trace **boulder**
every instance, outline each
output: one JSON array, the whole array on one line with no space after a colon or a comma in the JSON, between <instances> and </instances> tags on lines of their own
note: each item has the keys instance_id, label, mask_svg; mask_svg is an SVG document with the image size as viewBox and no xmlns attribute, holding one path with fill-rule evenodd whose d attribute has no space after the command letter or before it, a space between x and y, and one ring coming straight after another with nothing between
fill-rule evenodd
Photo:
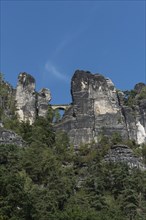
<instances>
[{"instance_id":1,"label":"boulder","mask_svg":"<svg viewBox=\"0 0 146 220\"><path fill-rule=\"evenodd\" d=\"M14 132L9 130L3 129L5 128L0 127L0 145L5 145L12 144L22 147L26 145L26 144L21 137Z\"/></svg>"},{"instance_id":2,"label":"boulder","mask_svg":"<svg viewBox=\"0 0 146 220\"><path fill-rule=\"evenodd\" d=\"M146 168L144 164L142 163L142 159L137 157L136 155L135 157L133 150L131 149L126 145L113 145L109 150L107 154L105 155L104 160L104 161L112 163L124 163L128 165L129 167L134 168L132 167L140 168L142 170L146 170Z\"/></svg>"}]
</instances>

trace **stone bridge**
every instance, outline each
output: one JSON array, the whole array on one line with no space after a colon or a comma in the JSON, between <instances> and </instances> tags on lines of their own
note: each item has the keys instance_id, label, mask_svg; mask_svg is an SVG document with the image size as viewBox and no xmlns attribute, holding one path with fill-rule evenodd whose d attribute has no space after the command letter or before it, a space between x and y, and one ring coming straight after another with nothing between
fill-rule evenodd
<instances>
[{"instance_id":1,"label":"stone bridge","mask_svg":"<svg viewBox=\"0 0 146 220\"><path fill-rule=\"evenodd\" d=\"M50 106L53 108L51 109L56 110L57 109L62 110L66 110L72 105L68 104L55 104Z\"/></svg>"}]
</instances>

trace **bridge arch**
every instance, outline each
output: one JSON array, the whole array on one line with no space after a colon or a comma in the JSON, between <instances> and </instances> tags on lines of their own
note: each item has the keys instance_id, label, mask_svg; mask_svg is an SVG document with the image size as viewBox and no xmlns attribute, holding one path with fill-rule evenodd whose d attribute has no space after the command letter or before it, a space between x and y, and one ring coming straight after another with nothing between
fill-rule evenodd
<instances>
[{"instance_id":1,"label":"bridge arch","mask_svg":"<svg viewBox=\"0 0 146 220\"><path fill-rule=\"evenodd\" d=\"M65 104L67 105L63 104L61 105L51 105L51 106L53 110L58 110L56 109L61 110L67 111L66 110L71 106L69 105Z\"/></svg>"}]
</instances>

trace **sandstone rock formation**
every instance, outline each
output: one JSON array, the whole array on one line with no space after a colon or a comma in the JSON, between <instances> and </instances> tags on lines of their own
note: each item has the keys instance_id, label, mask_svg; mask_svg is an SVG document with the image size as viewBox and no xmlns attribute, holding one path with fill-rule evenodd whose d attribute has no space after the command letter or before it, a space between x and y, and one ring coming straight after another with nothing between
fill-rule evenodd
<instances>
[{"instance_id":1,"label":"sandstone rock formation","mask_svg":"<svg viewBox=\"0 0 146 220\"><path fill-rule=\"evenodd\" d=\"M141 159L134 155L133 151L126 145L115 145L111 147L111 148L105 156L104 159L104 161L109 162L120 163L124 163L129 165L129 167L134 168L132 167L140 168L142 170L146 170L146 168L144 164L143 164Z\"/></svg>"},{"instance_id":2,"label":"sandstone rock formation","mask_svg":"<svg viewBox=\"0 0 146 220\"><path fill-rule=\"evenodd\" d=\"M122 106L122 111L125 118L125 122L127 129L128 138L132 140L132 139L136 141L139 144L145 143L146 141L146 100L143 100L139 101L139 104L131 107L126 106Z\"/></svg>"},{"instance_id":3,"label":"sandstone rock formation","mask_svg":"<svg viewBox=\"0 0 146 220\"><path fill-rule=\"evenodd\" d=\"M20 121L27 121L27 120L32 124L35 120L37 116L41 116L45 117L48 107L48 103L51 99L51 95L49 90L47 89L42 89L38 94L35 90L35 79L30 75L24 72L22 73L20 73L18 77L18 81L16 91L16 98L15 96L17 112Z\"/></svg>"},{"instance_id":4,"label":"sandstone rock formation","mask_svg":"<svg viewBox=\"0 0 146 220\"><path fill-rule=\"evenodd\" d=\"M71 106L65 113L61 122L56 125L56 129L65 131L69 134L70 139L74 146L78 146L82 143L89 143L93 141L98 142L98 137L102 134L110 136L115 132L117 132L121 135L123 139L131 139L135 140L139 144L145 142L144 131L146 134L146 100L139 101L139 105L131 107L125 106L123 101L124 96L122 92L116 90L112 81L99 74L92 74L89 72L81 71L77 70L72 78L71 85L71 92L73 101ZM143 85L137 85L136 88L139 91ZM141 125L141 129L137 127Z\"/></svg>"},{"instance_id":5,"label":"sandstone rock formation","mask_svg":"<svg viewBox=\"0 0 146 220\"><path fill-rule=\"evenodd\" d=\"M33 123L36 117L36 101L35 84L35 79L30 75L24 72L25 73L20 73L18 77L18 81L16 91L16 106L18 115L20 120L23 121L30 121L31 125Z\"/></svg>"},{"instance_id":6,"label":"sandstone rock formation","mask_svg":"<svg viewBox=\"0 0 146 220\"><path fill-rule=\"evenodd\" d=\"M57 130L63 130L68 133L71 142L74 146L78 146L82 143L98 142L100 138L101 134L103 134L110 137L114 132L121 134L122 138L134 140L139 144L146 143L146 98L140 98L140 93L146 85L143 83L136 84L134 91L136 95L135 99L138 100L131 106L125 104L125 94L121 91L117 90L111 80L99 74L91 74L90 72L77 70L72 78L71 85L72 104L67 109L61 121L57 124L55 126ZM48 104L51 99L51 95L49 89L43 89L38 92L35 91L35 79L30 75L24 72L19 74L17 88L15 90L9 86L8 94L15 97L17 113L20 121L29 121L31 125L35 120L37 116L45 117L48 109ZM5 115L9 115L9 106L5 107ZM0 101L1 105L5 103L2 97L0 97Z\"/></svg>"},{"instance_id":7,"label":"sandstone rock formation","mask_svg":"<svg viewBox=\"0 0 146 220\"><path fill-rule=\"evenodd\" d=\"M40 90L38 94L37 101L37 106L38 116L40 116L45 117L46 115L46 113L48 109L48 103L50 102L51 98L50 90L45 88L44 88Z\"/></svg>"},{"instance_id":8,"label":"sandstone rock formation","mask_svg":"<svg viewBox=\"0 0 146 220\"><path fill-rule=\"evenodd\" d=\"M13 144L21 147L26 145L26 144L21 137L14 132L9 130L3 129L5 128L0 127L0 145L4 144L3 145Z\"/></svg>"}]
</instances>

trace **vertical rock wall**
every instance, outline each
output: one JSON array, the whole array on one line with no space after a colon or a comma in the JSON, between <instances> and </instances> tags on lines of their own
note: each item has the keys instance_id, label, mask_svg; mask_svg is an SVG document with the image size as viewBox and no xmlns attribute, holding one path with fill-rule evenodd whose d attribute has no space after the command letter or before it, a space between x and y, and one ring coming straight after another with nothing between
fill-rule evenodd
<instances>
[{"instance_id":1,"label":"vertical rock wall","mask_svg":"<svg viewBox=\"0 0 146 220\"><path fill-rule=\"evenodd\" d=\"M105 78L99 74L94 75L88 72L82 71L76 71L72 79L71 86L71 91L73 102L72 106L66 113L63 118L62 123L57 125L57 129L63 129L68 133L72 143L75 145L79 145L81 143L86 143L94 141L98 141L99 136L103 133L110 136L114 132L120 132L123 138L128 138L127 133L127 129L125 124L125 120L122 114L120 105L119 104L115 88L111 80Z\"/></svg>"},{"instance_id":2,"label":"vertical rock wall","mask_svg":"<svg viewBox=\"0 0 146 220\"><path fill-rule=\"evenodd\" d=\"M66 131L68 134L70 139L74 146L78 146L82 143L88 143L93 141L98 142L102 134L110 136L117 131L121 135L123 139L129 139L134 140L139 144L146 142L146 99L139 100L137 104L131 107L124 105L124 94L119 91L117 92L112 81L99 74L92 74L88 72L77 70L72 78L71 85L72 105L65 113L61 121L56 125L56 129ZM35 79L30 75L26 73L19 73L18 82L16 90L16 104L18 116L21 121L29 121L31 125L33 123L37 116L45 117L48 109L48 104L51 99L51 95L49 89L42 89L37 93L35 90ZM145 85L141 83L135 86L135 89L138 96L141 90Z\"/></svg>"},{"instance_id":3,"label":"vertical rock wall","mask_svg":"<svg viewBox=\"0 0 146 220\"><path fill-rule=\"evenodd\" d=\"M55 126L57 130L63 130L67 132L73 145L77 146L82 143L88 143L93 141L97 142L102 134L109 136L116 132L120 134L123 139L128 139L135 140L139 144L146 142L146 100L139 101L139 105L131 107L124 106L123 96L125 95L119 91L117 92L112 81L99 74L92 74L89 72L81 71L77 70L72 78L71 85L71 91L73 102L70 108L65 114L61 122ZM137 85L138 92L142 85Z\"/></svg>"},{"instance_id":4,"label":"vertical rock wall","mask_svg":"<svg viewBox=\"0 0 146 220\"><path fill-rule=\"evenodd\" d=\"M40 90L37 97L37 102L38 116L40 116L45 117L48 109L48 103L50 102L51 98L51 94L49 90L49 89L44 88Z\"/></svg>"},{"instance_id":5,"label":"vertical rock wall","mask_svg":"<svg viewBox=\"0 0 146 220\"><path fill-rule=\"evenodd\" d=\"M18 77L18 81L16 91L16 103L17 113L20 120L21 121L27 121L27 119L30 123L31 124L33 123L36 117L36 101L35 84L35 79L30 75L24 72L25 73L20 73Z\"/></svg>"},{"instance_id":6,"label":"vertical rock wall","mask_svg":"<svg viewBox=\"0 0 146 220\"><path fill-rule=\"evenodd\" d=\"M22 73L20 73L18 77L18 81L16 91L16 98L15 96L17 112L20 121L27 121L27 119L30 123L31 125L35 120L38 115L39 116L45 117L48 109L48 103L51 99L51 95L49 90L47 89L42 89L38 94L35 90L35 79L30 75L24 72Z\"/></svg>"}]
</instances>

